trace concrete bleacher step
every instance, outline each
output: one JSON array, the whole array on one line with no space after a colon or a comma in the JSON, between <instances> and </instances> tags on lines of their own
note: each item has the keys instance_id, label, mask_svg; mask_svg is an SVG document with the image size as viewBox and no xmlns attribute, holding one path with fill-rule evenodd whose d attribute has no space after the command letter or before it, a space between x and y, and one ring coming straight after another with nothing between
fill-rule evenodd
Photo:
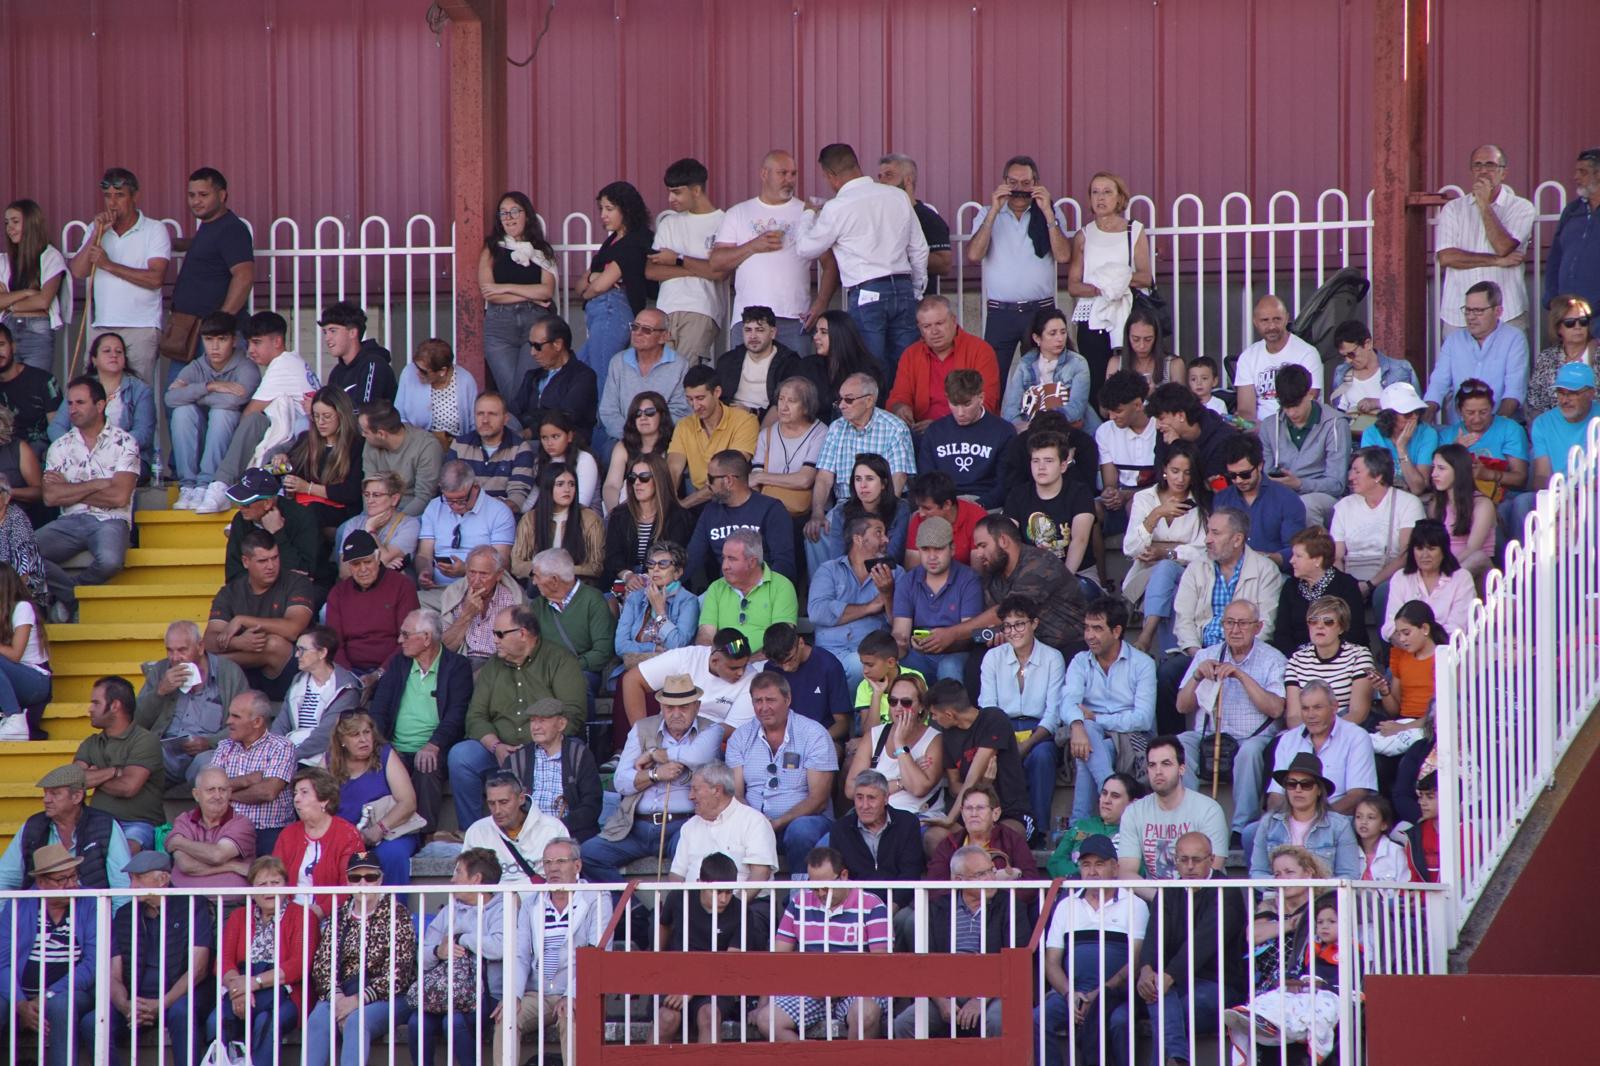
<instances>
[{"instance_id":1,"label":"concrete bleacher step","mask_svg":"<svg viewBox=\"0 0 1600 1066\"><path fill-rule=\"evenodd\" d=\"M170 620L164 613L147 616L148 620L135 622L81 623L52 626L49 631L52 667L57 670L79 664L105 660L109 648L114 648L117 656L137 663L165 657L165 631Z\"/></svg>"},{"instance_id":2,"label":"concrete bleacher step","mask_svg":"<svg viewBox=\"0 0 1600 1066\"><path fill-rule=\"evenodd\" d=\"M99 586L85 586L76 590L79 606L79 622L86 624L116 624L147 621L156 617L170 621L187 619L203 625L208 616L212 600L220 586L194 581L168 584L110 584Z\"/></svg>"},{"instance_id":3,"label":"concrete bleacher step","mask_svg":"<svg viewBox=\"0 0 1600 1066\"><path fill-rule=\"evenodd\" d=\"M87 711L87 700L80 702L53 702L47 705L43 713L42 726L52 740L79 742L96 732L90 722Z\"/></svg>"},{"instance_id":4,"label":"concrete bleacher step","mask_svg":"<svg viewBox=\"0 0 1600 1066\"><path fill-rule=\"evenodd\" d=\"M190 511L159 510L138 513L137 520L139 535L139 547L143 549L190 549L200 551L222 548L225 544L224 530L232 518L234 511L211 514L200 514Z\"/></svg>"},{"instance_id":5,"label":"concrete bleacher step","mask_svg":"<svg viewBox=\"0 0 1600 1066\"><path fill-rule=\"evenodd\" d=\"M212 549L201 549L192 547L132 548L126 554L124 568L105 587L118 587L130 585L165 585L188 584L209 586L214 590L222 586L224 579L224 558L225 542ZM70 573L85 569L92 560L87 552L79 552L61 565Z\"/></svg>"}]
</instances>

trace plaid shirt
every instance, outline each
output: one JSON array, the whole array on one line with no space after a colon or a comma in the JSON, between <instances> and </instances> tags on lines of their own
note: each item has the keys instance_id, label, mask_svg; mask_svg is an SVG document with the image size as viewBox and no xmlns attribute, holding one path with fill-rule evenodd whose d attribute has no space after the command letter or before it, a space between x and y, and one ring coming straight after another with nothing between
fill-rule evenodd
<instances>
[{"instance_id":1,"label":"plaid shirt","mask_svg":"<svg viewBox=\"0 0 1600 1066\"><path fill-rule=\"evenodd\" d=\"M287 786L296 769L294 744L287 737L268 732L247 748L230 738L222 740L215 750L214 765L222 769L231 779L255 772L284 781L286 785L273 800L261 804L233 802L234 812L247 818L258 830L280 828L294 821L292 794Z\"/></svg>"},{"instance_id":2,"label":"plaid shirt","mask_svg":"<svg viewBox=\"0 0 1600 1066\"><path fill-rule=\"evenodd\" d=\"M865 429L859 429L846 418L838 418L830 425L817 459L817 468L832 471L835 476L834 489L836 500L843 501L851 494L852 484L851 476L857 454L874 452L886 460L892 473L915 475L916 467L909 427L900 418L876 407Z\"/></svg>"},{"instance_id":3,"label":"plaid shirt","mask_svg":"<svg viewBox=\"0 0 1600 1066\"><path fill-rule=\"evenodd\" d=\"M1231 662L1270 693L1280 696L1285 694L1285 657L1276 649L1258 637L1243 660L1235 659L1225 642L1202 648L1194 656L1179 688L1186 687L1193 678L1200 664L1206 661ZM1267 719L1255 706L1242 682L1229 678L1220 684L1219 714L1221 731L1241 740L1260 732ZM1216 727L1202 727L1203 714L1196 722L1196 729Z\"/></svg>"},{"instance_id":4,"label":"plaid shirt","mask_svg":"<svg viewBox=\"0 0 1600 1066\"><path fill-rule=\"evenodd\" d=\"M1232 603L1242 572L1244 558L1242 554L1232 571L1231 577L1225 577L1220 564L1213 562L1216 573L1216 579L1213 585L1211 595L1212 617L1202 630L1201 637L1202 646L1207 647L1220 643L1223 639L1222 630L1222 619L1227 606Z\"/></svg>"},{"instance_id":5,"label":"plaid shirt","mask_svg":"<svg viewBox=\"0 0 1600 1066\"><path fill-rule=\"evenodd\" d=\"M463 654L480 657L493 656L497 650L493 633L493 621L501 610L519 605L515 593L498 583L487 607L481 616L468 625L461 650Z\"/></svg>"},{"instance_id":6,"label":"plaid shirt","mask_svg":"<svg viewBox=\"0 0 1600 1066\"><path fill-rule=\"evenodd\" d=\"M564 818L567 813L563 785L563 764L559 753L553 756L537 745L530 745L531 755L530 791L535 805L542 812L558 819Z\"/></svg>"}]
</instances>

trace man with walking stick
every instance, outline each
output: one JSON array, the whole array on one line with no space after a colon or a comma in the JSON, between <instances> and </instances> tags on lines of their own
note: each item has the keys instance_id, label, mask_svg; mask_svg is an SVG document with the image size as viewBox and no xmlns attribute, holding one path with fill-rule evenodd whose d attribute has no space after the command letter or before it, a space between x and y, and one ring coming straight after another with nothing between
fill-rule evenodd
<instances>
[{"instance_id":1,"label":"man with walking stick","mask_svg":"<svg viewBox=\"0 0 1600 1066\"><path fill-rule=\"evenodd\" d=\"M90 305L83 314L94 334L113 330L123 338L128 364L140 379L155 388L160 386L155 377L161 324L163 279L172 256L171 237L164 223L144 215L138 206L140 187L137 177L124 167L106 169L101 182L103 209L95 218L92 234L68 266L73 278L87 280ZM78 372L76 347L69 377ZM84 332L80 325L80 343Z\"/></svg>"}]
</instances>

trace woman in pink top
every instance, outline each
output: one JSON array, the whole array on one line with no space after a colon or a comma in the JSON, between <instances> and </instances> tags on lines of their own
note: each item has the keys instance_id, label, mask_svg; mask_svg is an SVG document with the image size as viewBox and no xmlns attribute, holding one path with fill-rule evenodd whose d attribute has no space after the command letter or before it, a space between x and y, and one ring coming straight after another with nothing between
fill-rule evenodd
<instances>
[{"instance_id":1,"label":"woman in pink top","mask_svg":"<svg viewBox=\"0 0 1600 1066\"><path fill-rule=\"evenodd\" d=\"M1438 623L1451 635L1465 626L1471 606L1477 600L1477 590L1471 575L1457 560L1451 548L1451 539L1443 522L1436 519L1423 519L1412 528L1404 564L1390 581L1388 603L1380 634L1387 642L1392 636L1396 615L1401 606L1412 600L1422 600L1431 608Z\"/></svg>"},{"instance_id":2,"label":"woman in pink top","mask_svg":"<svg viewBox=\"0 0 1600 1066\"><path fill-rule=\"evenodd\" d=\"M1441 520L1449 533L1451 550L1459 562L1480 584L1493 564L1497 540L1496 511L1492 502L1478 490L1472 476L1472 455L1466 448L1457 443L1439 446L1434 455L1430 475L1432 490L1424 501L1429 516Z\"/></svg>"}]
</instances>

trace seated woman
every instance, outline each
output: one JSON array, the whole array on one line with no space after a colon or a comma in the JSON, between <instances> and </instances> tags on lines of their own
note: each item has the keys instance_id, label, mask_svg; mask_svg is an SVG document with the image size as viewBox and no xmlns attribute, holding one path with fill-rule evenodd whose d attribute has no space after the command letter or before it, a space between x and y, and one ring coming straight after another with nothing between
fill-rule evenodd
<instances>
[{"instance_id":1,"label":"seated woman","mask_svg":"<svg viewBox=\"0 0 1600 1066\"><path fill-rule=\"evenodd\" d=\"M661 455L643 455L629 461L620 504L612 507L606 522L605 560L601 576L611 579L613 593L624 595L644 588L648 578L646 562L654 546L665 540L685 546L694 531L694 515L679 505L666 461Z\"/></svg>"},{"instance_id":2,"label":"seated woman","mask_svg":"<svg viewBox=\"0 0 1600 1066\"><path fill-rule=\"evenodd\" d=\"M1027 430L1034 415L1043 410L1059 410L1075 426L1091 432L1099 425L1100 417L1090 407L1090 367L1085 358L1069 347L1069 326L1065 313L1051 306L1036 313L1030 331L1033 347L1012 364L1005 387L1000 415L1022 432Z\"/></svg>"},{"instance_id":3,"label":"seated woman","mask_svg":"<svg viewBox=\"0 0 1600 1066\"><path fill-rule=\"evenodd\" d=\"M504 910L508 894L474 890L499 883L502 872L498 857L488 848L463 849L456 858L450 884L457 889L428 925L424 935L419 963L423 990L443 985L450 993L445 1011L435 1009L426 990L420 996L408 995L407 1029L412 1064L432 1064L453 1041L458 1061L472 1061L483 1036L495 1025L491 1018L504 988L502 978ZM471 989L471 1011L459 1009L464 989Z\"/></svg>"},{"instance_id":4,"label":"seated woman","mask_svg":"<svg viewBox=\"0 0 1600 1066\"><path fill-rule=\"evenodd\" d=\"M943 810L943 747L940 732L930 726L925 702L926 684L922 676L902 672L885 693L890 715L890 723L875 725L862 743L856 744L845 779L845 799L853 801L855 778L860 772L871 769L883 774L889 783L888 805L920 816L926 812L941 814Z\"/></svg>"},{"instance_id":5,"label":"seated woman","mask_svg":"<svg viewBox=\"0 0 1600 1066\"><path fill-rule=\"evenodd\" d=\"M1420 495L1427 487L1431 460L1439 442L1439 434L1435 428L1422 420L1426 405L1411 385L1402 383L1385 387L1380 398L1380 409L1375 423L1364 431L1359 442L1361 447L1383 447L1391 453L1398 476L1395 485Z\"/></svg>"},{"instance_id":6,"label":"seated woman","mask_svg":"<svg viewBox=\"0 0 1600 1066\"><path fill-rule=\"evenodd\" d=\"M1066 829L1047 863L1047 872L1050 877L1076 878L1079 874L1078 848L1088 836L1103 835L1115 841L1119 827L1120 819L1130 803L1148 794L1148 789L1129 773L1115 772L1105 779L1099 792L1097 814L1074 820Z\"/></svg>"},{"instance_id":7,"label":"seated woman","mask_svg":"<svg viewBox=\"0 0 1600 1066\"><path fill-rule=\"evenodd\" d=\"M1276 771L1271 776L1284 790L1285 804L1282 808L1266 813L1256 828L1249 875L1258 880L1274 876L1271 857L1282 844L1297 844L1314 853L1334 871L1333 877L1356 878L1361 870L1360 855L1350 817L1330 809L1327 803L1335 787L1323 774L1321 759L1307 752L1295 756L1286 770Z\"/></svg>"},{"instance_id":8,"label":"seated woman","mask_svg":"<svg viewBox=\"0 0 1600 1066\"><path fill-rule=\"evenodd\" d=\"M1272 645L1288 657L1310 640L1305 616L1310 604L1326 596L1342 599L1349 607L1350 629L1346 635L1352 644L1368 645L1364 603L1357 581L1347 573L1334 567L1335 549L1333 540L1324 528L1313 526L1299 532L1290 539L1290 564L1292 579L1282 583Z\"/></svg>"},{"instance_id":9,"label":"seated woman","mask_svg":"<svg viewBox=\"0 0 1600 1066\"><path fill-rule=\"evenodd\" d=\"M354 710L339 714L327 756L327 769L339 786L338 816L356 826L366 848L376 854L384 873L384 883L392 885L410 884L410 860L421 845L420 826L401 833L417 813L417 797L406 765L394 748L380 734L372 718L366 711Z\"/></svg>"},{"instance_id":10,"label":"seated woman","mask_svg":"<svg viewBox=\"0 0 1600 1066\"><path fill-rule=\"evenodd\" d=\"M1416 523L1412 530L1402 569L1391 578L1385 616L1380 627L1380 637L1390 640L1399 606L1413 600L1419 600L1427 604L1448 638L1465 626L1478 593L1472 577L1457 561L1451 548L1451 539L1443 522L1436 519L1426 519Z\"/></svg>"},{"instance_id":11,"label":"seated woman","mask_svg":"<svg viewBox=\"0 0 1600 1066\"><path fill-rule=\"evenodd\" d=\"M664 651L693 644L696 635L700 610L700 599L683 587L681 580L686 563L686 549L672 540L659 540L650 546L641 584L625 595L617 625L614 646L620 662L611 675L613 685L624 671Z\"/></svg>"},{"instance_id":12,"label":"seated woman","mask_svg":"<svg viewBox=\"0 0 1600 1066\"><path fill-rule=\"evenodd\" d=\"M247 884L258 891L228 916L223 931L218 979L225 994L210 1018L207 1033L226 1042L244 1041L252 1062L272 1063L275 1049L296 1026L301 1015L305 980L319 944L319 921L289 896L269 891L289 884L284 862L270 854L256 858L248 869ZM248 1013L249 1033L244 1025Z\"/></svg>"},{"instance_id":13,"label":"seated woman","mask_svg":"<svg viewBox=\"0 0 1600 1066\"><path fill-rule=\"evenodd\" d=\"M833 506L823 522L809 520L804 528L807 571L814 574L823 562L844 555L843 530L848 521L859 515L874 515L882 519L888 538L886 554L892 560L903 559L911 509L906 500L895 495L893 479L887 461L876 453L863 452L857 455L852 474L850 496Z\"/></svg>"},{"instance_id":14,"label":"seated woman","mask_svg":"<svg viewBox=\"0 0 1600 1066\"><path fill-rule=\"evenodd\" d=\"M664 397L652 390L637 393L628 406L623 432L623 440L612 446L602 496L607 513L615 509L623 491L626 473L631 469L632 461L646 455L659 455L664 462L674 429L674 422Z\"/></svg>"},{"instance_id":15,"label":"seated woman","mask_svg":"<svg viewBox=\"0 0 1600 1066\"><path fill-rule=\"evenodd\" d=\"M28 518L31 526L36 528L50 521L50 510L43 505L43 469L39 453L15 430L15 413L8 405L0 404L0 477L4 477L8 487L9 503L18 507Z\"/></svg>"},{"instance_id":16,"label":"seated woman","mask_svg":"<svg viewBox=\"0 0 1600 1066\"><path fill-rule=\"evenodd\" d=\"M1151 390L1169 380L1184 382L1186 368L1181 358L1167 354L1165 340L1162 336L1159 318L1146 307L1136 306L1129 314L1124 326L1122 346L1114 351L1107 363L1106 378L1124 369L1139 373L1148 381Z\"/></svg>"},{"instance_id":17,"label":"seated woman","mask_svg":"<svg viewBox=\"0 0 1600 1066\"><path fill-rule=\"evenodd\" d=\"M44 617L15 569L8 563L0 562L0 717L0 740L28 740L39 727L45 705L51 701L52 677Z\"/></svg>"},{"instance_id":18,"label":"seated woman","mask_svg":"<svg viewBox=\"0 0 1600 1066\"><path fill-rule=\"evenodd\" d=\"M1321 1063L1332 1051L1339 1021L1338 964L1339 927L1336 896L1330 892L1313 900L1310 887L1295 887L1267 892L1246 935L1256 960L1251 971L1257 981L1249 1004L1223 1012L1235 1061L1250 1061L1252 1047L1309 1044L1313 1062ZM1287 844L1272 853L1272 876L1281 879L1321 879L1329 876L1325 862L1302 847Z\"/></svg>"},{"instance_id":19,"label":"seated woman","mask_svg":"<svg viewBox=\"0 0 1600 1066\"><path fill-rule=\"evenodd\" d=\"M317 761L328 749L334 725L340 714L360 707L363 697L362 683L354 673L336 664L334 660L341 643L339 635L327 625L314 625L296 639L295 650L298 672L292 681L279 713L272 726L273 731L286 736L296 745L296 760L309 764Z\"/></svg>"},{"instance_id":20,"label":"seated woman","mask_svg":"<svg viewBox=\"0 0 1600 1066\"><path fill-rule=\"evenodd\" d=\"M1406 847L1389 836L1396 822L1393 806L1382 794L1370 794L1357 803L1352 822L1364 864L1358 880L1412 883L1422 880L1412 864Z\"/></svg>"},{"instance_id":21,"label":"seated woman","mask_svg":"<svg viewBox=\"0 0 1600 1066\"><path fill-rule=\"evenodd\" d=\"M283 480L283 488L312 511L325 538L330 538L337 527L361 511L363 450L365 443L348 395L341 389L325 385L312 398L310 425L288 450L272 456L273 467L290 470Z\"/></svg>"},{"instance_id":22,"label":"seated woman","mask_svg":"<svg viewBox=\"0 0 1600 1066\"><path fill-rule=\"evenodd\" d=\"M1553 298L1549 303L1548 333L1556 342L1536 354L1527 382L1525 404L1529 424L1540 415L1556 407L1555 378L1561 367L1569 362L1580 362L1600 371L1600 339L1595 336L1593 311L1588 300L1575 294L1562 294Z\"/></svg>"},{"instance_id":23,"label":"seated woman","mask_svg":"<svg viewBox=\"0 0 1600 1066\"><path fill-rule=\"evenodd\" d=\"M597 506L600 474L594 457L588 452L580 438L575 421L567 412L548 409L542 412L535 430L536 444L534 451L534 478L537 483L539 474L549 465L562 464L576 472L578 480L577 500L580 506L593 507ZM526 508L531 509L538 499L539 491L537 486L527 499Z\"/></svg>"},{"instance_id":24,"label":"seated woman","mask_svg":"<svg viewBox=\"0 0 1600 1066\"><path fill-rule=\"evenodd\" d=\"M140 480L145 480L154 457L157 429L155 399L150 386L139 378L128 365L124 340L119 334L108 332L95 337L89 348L87 375L98 380L106 393L105 423L131 433L139 447L144 471ZM62 401L51 420L47 432L51 443L60 438L70 427L67 404Z\"/></svg>"},{"instance_id":25,"label":"seated woman","mask_svg":"<svg viewBox=\"0 0 1600 1066\"><path fill-rule=\"evenodd\" d=\"M302 768L291 780L290 787L297 820L283 828L272 851L289 873L289 883L302 889L344 885L347 860L364 849L362 837L353 824L338 816L339 788L331 774L321 768ZM319 920L330 916L337 897L303 891L295 895L295 901L309 908Z\"/></svg>"},{"instance_id":26,"label":"seated woman","mask_svg":"<svg viewBox=\"0 0 1600 1066\"><path fill-rule=\"evenodd\" d=\"M1036 863L1023 832L1013 826L1024 812L1005 812L1001 809L998 795L989 785L980 785L968 789L962 797L959 826L939 839L930 856L925 879L940 881L950 880L950 858L963 846L971 845L985 848L994 860L997 879L1035 880L1039 877Z\"/></svg>"},{"instance_id":27,"label":"seated woman","mask_svg":"<svg viewBox=\"0 0 1600 1066\"><path fill-rule=\"evenodd\" d=\"M818 391L815 382L803 376L793 376L780 383L774 408L778 417L762 428L758 436L749 480L750 488L781 501L795 523L795 541L799 541L803 522L810 512L812 489L817 473L816 461L828 428L817 417Z\"/></svg>"},{"instance_id":28,"label":"seated woman","mask_svg":"<svg viewBox=\"0 0 1600 1066\"><path fill-rule=\"evenodd\" d=\"M362 498L364 512L354 514L338 527L333 540L334 545L342 545L346 537L357 528L364 528L373 535L379 546L379 557L384 566L398 570L409 570L420 536L420 520L399 510L399 504L404 495L404 486L398 474L393 470L362 477ZM349 565L341 563L339 575L341 579L349 576Z\"/></svg>"},{"instance_id":29,"label":"seated woman","mask_svg":"<svg viewBox=\"0 0 1600 1066\"><path fill-rule=\"evenodd\" d=\"M534 555L549 548L563 548L572 556L577 576L599 589L605 549L605 528L596 512L576 504L578 479L571 469L560 463L551 463L539 473L537 502L519 520L511 553L510 568L514 577L522 581L530 575Z\"/></svg>"},{"instance_id":30,"label":"seated woman","mask_svg":"<svg viewBox=\"0 0 1600 1066\"><path fill-rule=\"evenodd\" d=\"M1133 605L1143 604L1144 622L1134 645L1148 654L1154 649L1162 624L1171 619L1178 585L1187 564L1206 558L1205 533L1211 493L1199 471L1199 456L1194 444L1178 440L1171 445L1156 483L1137 492L1130 503L1122 551L1133 562L1123 580L1122 593Z\"/></svg>"},{"instance_id":31,"label":"seated woman","mask_svg":"<svg viewBox=\"0 0 1600 1066\"><path fill-rule=\"evenodd\" d=\"M478 387L473 376L460 370L450 345L441 339L430 338L419 345L409 366L400 374L394 406L405 423L443 436L452 438L474 427L474 408L478 395Z\"/></svg>"},{"instance_id":32,"label":"seated woman","mask_svg":"<svg viewBox=\"0 0 1600 1066\"><path fill-rule=\"evenodd\" d=\"M1450 549L1457 560L1474 578L1480 586L1493 565L1497 543L1497 516L1494 503L1478 489L1472 474L1474 460L1466 448L1458 444L1443 445L1435 452L1431 472L1431 490L1422 498L1429 517L1442 521L1450 535Z\"/></svg>"},{"instance_id":33,"label":"seated woman","mask_svg":"<svg viewBox=\"0 0 1600 1066\"><path fill-rule=\"evenodd\" d=\"M1495 413L1495 397L1489 385L1478 379L1466 379L1458 389L1454 398L1460 420L1440 428L1440 444L1459 444L1471 454L1472 477L1481 492L1497 505L1510 493L1523 489L1527 485L1530 457L1529 432L1518 422Z\"/></svg>"},{"instance_id":34,"label":"seated woman","mask_svg":"<svg viewBox=\"0 0 1600 1066\"><path fill-rule=\"evenodd\" d=\"M1355 725L1363 725L1371 711L1376 668L1369 648L1344 639L1350 624L1351 613L1347 602L1336 597L1324 596L1310 604L1305 615L1310 641L1289 656L1284 673L1287 721L1297 725L1300 720L1300 687L1310 681L1324 681L1333 691L1337 700L1337 715Z\"/></svg>"}]
</instances>

